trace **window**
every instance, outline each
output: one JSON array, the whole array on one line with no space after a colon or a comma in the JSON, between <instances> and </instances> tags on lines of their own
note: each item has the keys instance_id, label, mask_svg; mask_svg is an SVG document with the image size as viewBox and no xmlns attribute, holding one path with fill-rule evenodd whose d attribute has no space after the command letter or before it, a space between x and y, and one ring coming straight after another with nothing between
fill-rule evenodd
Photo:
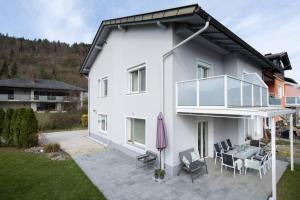
<instances>
[{"instance_id":1,"label":"window","mask_svg":"<svg viewBox=\"0 0 300 200\"><path fill-rule=\"evenodd\" d=\"M98 92L98 97L106 97L108 94L108 79L106 78L101 78L103 79L99 79L98 82L98 89L99 87Z\"/></svg>"},{"instance_id":2,"label":"window","mask_svg":"<svg viewBox=\"0 0 300 200\"><path fill-rule=\"evenodd\" d=\"M146 90L146 68L144 67L140 67L140 68L129 71L130 79L130 93L136 93L145 92Z\"/></svg>"},{"instance_id":3,"label":"window","mask_svg":"<svg viewBox=\"0 0 300 200\"><path fill-rule=\"evenodd\" d=\"M145 145L145 121L144 119L132 118L127 118L127 139L128 143L135 144L143 146Z\"/></svg>"},{"instance_id":4,"label":"window","mask_svg":"<svg viewBox=\"0 0 300 200\"><path fill-rule=\"evenodd\" d=\"M108 94L108 80L109 79L106 78L102 79L102 90L101 88L102 93L102 97L106 97Z\"/></svg>"},{"instance_id":5,"label":"window","mask_svg":"<svg viewBox=\"0 0 300 200\"><path fill-rule=\"evenodd\" d=\"M99 114L98 116L99 130L101 132L102 132L106 133L107 131L107 115L103 114Z\"/></svg>"},{"instance_id":6,"label":"window","mask_svg":"<svg viewBox=\"0 0 300 200\"><path fill-rule=\"evenodd\" d=\"M282 87L281 85L278 85L278 97L281 98L282 98L283 94Z\"/></svg>"},{"instance_id":7,"label":"window","mask_svg":"<svg viewBox=\"0 0 300 200\"><path fill-rule=\"evenodd\" d=\"M213 67L209 64L205 62L199 61L197 65L197 77L198 79L209 78L207 77L211 76L211 67Z\"/></svg>"},{"instance_id":8,"label":"window","mask_svg":"<svg viewBox=\"0 0 300 200\"><path fill-rule=\"evenodd\" d=\"M56 103L37 103L37 111L56 111L57 109Z\"/></svg>"}]
</instances>

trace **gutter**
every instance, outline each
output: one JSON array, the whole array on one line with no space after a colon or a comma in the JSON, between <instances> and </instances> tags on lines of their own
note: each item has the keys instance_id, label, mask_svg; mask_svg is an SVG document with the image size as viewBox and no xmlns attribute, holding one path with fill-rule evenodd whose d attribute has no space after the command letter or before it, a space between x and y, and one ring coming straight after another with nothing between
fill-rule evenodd
<instances>
[{"instance_id":1,"label":"gutter","mask_svg":"<svg viewBox=\"0 0 300 200\"><path fill-rule=\"evenodd\" d=\"M210 23L210 18L209 16L204 26L196 32L176 45L162 56L162 65L161 80L162 84L161 93L161 109L163 114L165 115L165 107L164 103L165 99L165 94L164 87L165 89L164 79L164 75L165 61L169 56L173 54L175 50L183 45L193 39L197 36L201 34L203 32L209 27Z\"/></svg>"}]
</instances>

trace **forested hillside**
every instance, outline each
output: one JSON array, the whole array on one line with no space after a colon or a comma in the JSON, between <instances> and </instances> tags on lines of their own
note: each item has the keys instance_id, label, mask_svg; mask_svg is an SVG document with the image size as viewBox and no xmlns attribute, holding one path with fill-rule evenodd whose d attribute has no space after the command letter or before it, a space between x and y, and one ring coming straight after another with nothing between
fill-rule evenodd
<instances>
[{"instance_id":1,"label":"forested hillside","mask_svg":"<svg viewBox=\"0 0 300 200\"><path fill-rule=\"evenodd\" d=\"M71 45L61 42L50 42L46 39L30 40L22 38L17 38L6 35L0 34L0 79L15 78L28 78L49 79L53 79L66 82L80 87L87 88L87 80L79 74L79 69L89 48L89 45L81 43L79 44L75 43Z\"/></svg>"}]
</instances>

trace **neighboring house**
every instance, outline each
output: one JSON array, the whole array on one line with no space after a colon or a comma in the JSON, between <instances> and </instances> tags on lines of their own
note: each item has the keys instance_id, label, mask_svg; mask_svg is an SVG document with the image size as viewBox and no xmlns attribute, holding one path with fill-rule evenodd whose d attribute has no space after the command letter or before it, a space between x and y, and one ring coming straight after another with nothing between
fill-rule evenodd
<instances>
[{"instance_id":1,"label":"neighboring house","mask_svg":"<svg viewBox=\"0 0 300 200\"><path fill-rule=\"evenodd\" d=\"M297 82L290 78L285 78L285 82L286 81L284 86L285 96L285 105L287 108L291 108L296 110L295 118L297 119L296 121L297 125L300 125L300 85L297 84Z\"/></svg>"},{"instance_id":2,"label":"neighboring house","mask_svg":"<svg viewBox=\"0 0 300 200\"><path fill-rule=\"evenodd\" d=\"M147 150L156 151L156 143L157 115L163 111L168 133L168 146L164 154L165 166L168 174L176 174L180 165L179 152L193 147L198 149L202 157L214 157L213 144L228 138L235 144L244 144L247 137L258 139L263 138L263 118L270 118L273 125L275 116L292 113L293 111L276 107L270 107L268 87L262 79L264 70L280 70L277 66L203 10L197 4L183 7L103 21L94 39L88 54L81 67L80 72L88 77L89 83L89 135L103 143L119 149L131 155L143 153ZM275 156L275 126L271 126L274 146L272 150ZM273 160L275 166L276 155ZM273 180L276 175L274 169Z\"/></svg>"},{"instance_id":3,"label":"neighboring house","mask_svg":"<svg viewBox=\"0 0 300 200\"><path fill-rule=\"evenodd\" d=\"M82 95L85 90L79 87L74 86L66 83L54 80L32 79L7 79L5 80L0 80L0 107L5 109L10 108L31 107L35 111L41 112L44 111L55 111L53 112L62 111L66 111L70 109L79 109L82 105Z\"/></svg>"},{"instance_id":4,"label":"neighboring house","mask_svg":"<svg viewBox=\"0 0 300 200\"><path fill-rule=\"evenodd\" d=\"M291 108L296 110L298 114L294 114L297 119L299 117L300 99L300 91L299 86L296 81L292 79L285 76L285 70L293 70L290 62L289 57L287 52L277 53L273 54L269 53L264 56L279 67L273 70L268 70L264 71L263 75L263 79L268 86L270 98L268 103L272 106L280 106L283 108ZM281 120L281 118L277 117L277 121Z\"/></svg>"},{"instance_id":5,"label":"neighboring house","mask_svg":"<svg viewBox=\"0 0 300 200\"><path fill-rule=\"evenodd\" d=\"M266 58L270 60L273 64L277 66L277 68L272 70L265 70L263 73L263 79L266 83L268 85L270 98L269 101L270 105L275 106L280 106L285 109L285 101L284 97L285 89L284 91L285 81L285 77L284 72L287 70L291 70L292 68L287 52L282 52L280 53L272 54L270 53L265 55Z\"/></svg>"}]
</instances>

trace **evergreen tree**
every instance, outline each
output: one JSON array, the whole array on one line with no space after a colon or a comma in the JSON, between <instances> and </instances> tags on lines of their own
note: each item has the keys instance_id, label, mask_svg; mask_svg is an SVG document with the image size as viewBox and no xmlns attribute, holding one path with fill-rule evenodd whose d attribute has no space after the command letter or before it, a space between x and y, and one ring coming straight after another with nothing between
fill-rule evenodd
<instances>
[{"instance_id":1,"label":"evergreen tree","mask_svg":"<svg viewBox=\"0 0 300 200\"><path fill-rule=\"evenodd\" d=\"M18 146L27 148L29 147L36 146L38 142L37 128L38 130L37 120L34 113L32 109L31 108L29 109L25 109L21 111L24 112L19 115L23 116L20 118L19 125L19 129L20 131L18 141Z\"/></svg>"},{"instance_id":2,"label":"evergreen tree","mask_svg":"<svg viewBox=\"0 0 300 200\"><path fill-rule=\"evenodd\" d=\"M4 118L5 120L5 112L1 107L0 110L0 147L2 142L3 137L2 139L3 135L3 131L5 123Z\"/></svg>"},{"instance_id":3,"label":"evergreen tree","mask_svg":"<svg viewBox=\"0 0 300 200\"><path fill-rule=\"evenodd\" d=\"M50 75L45 71L43 67L41 69L40 67L39 73L39 77L42 79L50 79Z\"/></svg>"},{"instance_id":4,"label":"evergreen tree","mask_svg":"<svg viewBox=\"0 0 300 200\"><path fill-rule=\"evenodd\" d=\"M4 61L2 65L2 69L0 71L0 78L7 78L8 76L8 66L6 61Z\"/></svg>"},{"instance_id":5,"label":"evergreen tree","mask_svg":"<svg viewBox=\"0 0 300 200\"><path fill-rule=\"evenodd\" d=\"M15 111L12 118L12 126L13 140L14 145L18 147L22 147L22 145L20 141L21 124L22 118L24 117L26 109L24 108L20 108Z\"/></svg>"},{"instance_id":6,"label":"evergreen tree","mask_svg":"<svg viewBox=\"0 0 300 200\"><path fill-rule=\"evenodd\" d=\"M13 78L17 77L18 69L17 63L15 62L14 62L11 68L10 76Z\"/></svg>"},{"instance_id":7,"label":"evergreen tree","mask_svg":"<svg viewBox=\"0 0 300 200\"><path fill-rule=\"evenodd\" d=\"M13 122L12 123L12 118L14 110L12 109L8 109L5 114L4 123L4 127L2 132L2 136L5 141L5 144L8 145L12 145L13 143L13 136L11 130L11 125Z\"/></svg>"}]
</instances>

